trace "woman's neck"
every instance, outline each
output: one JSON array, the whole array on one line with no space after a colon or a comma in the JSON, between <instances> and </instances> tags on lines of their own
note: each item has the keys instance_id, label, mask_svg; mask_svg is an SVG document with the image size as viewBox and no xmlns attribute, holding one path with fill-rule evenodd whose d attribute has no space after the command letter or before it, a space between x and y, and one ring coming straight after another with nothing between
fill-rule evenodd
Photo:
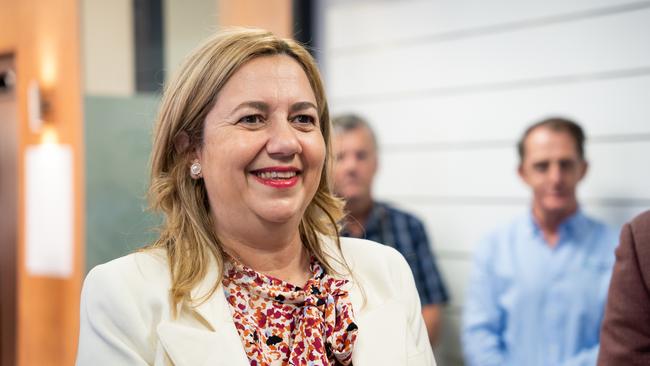
<instances>
[{"instance_id":1,"label":"woman's neck","mask_svg":"<svg viewBox=\"0 0 650 366\"><path fill-rule=\"evenodd\" d=\"M286 233L276 229L261 234L255 235L253 230L239 235L222 231L217 231L224 250L229 255L246 266L260 273L277 278L284 281L301 287L310 278L309 263L310 259L307 250L303 247L297 226L293 232Z\"/></svg>"}]
</instances>

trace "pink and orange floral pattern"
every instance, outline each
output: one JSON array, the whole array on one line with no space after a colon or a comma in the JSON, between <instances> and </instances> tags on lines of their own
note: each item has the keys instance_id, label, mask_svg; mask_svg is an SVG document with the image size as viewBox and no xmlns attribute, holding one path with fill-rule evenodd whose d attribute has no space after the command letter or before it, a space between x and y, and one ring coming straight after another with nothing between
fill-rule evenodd
<instances>
[{"instance_id":1,"label":"pink and orange floral pattern","mask_svg":"<svg viewBox=\"0 0 650 366\"><path fill-rule=\"evenodd\" d=\"M272 277L258 273L234 260L226 262L223 284L225 295L230 306L234 322L241 338L251 366L282 365L296 366L329 365L350 365L353 347L357 334L357 326L353 320L353 310L346 291L342 289L348 280L337 279L327 274L316 260L312 260L310 266L312 276L302 288Z\"/></svg>"}]
</instances>

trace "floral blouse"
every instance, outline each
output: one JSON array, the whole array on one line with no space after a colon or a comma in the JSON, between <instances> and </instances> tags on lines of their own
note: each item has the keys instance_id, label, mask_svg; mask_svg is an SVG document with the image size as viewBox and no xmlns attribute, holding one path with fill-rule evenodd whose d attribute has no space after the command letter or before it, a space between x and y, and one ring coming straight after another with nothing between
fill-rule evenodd
<instances>
[{"instance_id":1,"label":"floral blouse","mask_svg":"<svg viewBox=\"0 0 650 366\"><path fill-rule=\"evenodd\" d=\"M236 328L240 336L251 366L281 365L286 366L337 365L351 365L353 347L357 334L357 326L353 320L353 311L347 292L340 288L349 281L334 278L327 274L314 258L310 265L312 276L302 288L273 277L261 274L232 259L226 263L223 284L226 298L230 306Z\"/></svg>"}]
</instances>

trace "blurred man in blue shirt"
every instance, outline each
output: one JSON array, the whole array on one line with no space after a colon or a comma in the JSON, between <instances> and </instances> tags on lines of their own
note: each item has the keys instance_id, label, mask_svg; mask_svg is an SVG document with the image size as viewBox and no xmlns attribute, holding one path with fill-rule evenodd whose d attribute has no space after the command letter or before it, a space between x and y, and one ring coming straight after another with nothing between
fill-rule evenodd
<instances>
[{"instance_id":1,"label":"blurred man in blue shirt","mask_svg":"<svg viewBox=\"0 0 650 366\"><path fill-rule=\"evenodd\" d=\"M566 119L552 118L533 125L526 130L518 145L520 160L518 171L521 178L532 190L532 210L487 236L477 248L464 311L462 335L465 359L468 366L595 366L599 343L599 334L617 241L616 233L602 223L590 218L581 211L576 198L576 187L586 174L588 166L584 156L584 134L580 126Z\"/></svg>"},{"instance_id":2,"label":"blurred man in blue shirt","mask_svg":"<svg viewBox=\"0 0 650 366\"><path fill-rule=\"evenodd\" d=\"M437 267L423 223L413 215L387 204L373 200L371 190L378 163L376 139L372 130L365 120L355 115L348 114L333 118L334 133L333 138L333 148L336 162L334 166L334 188L337 194L346 199L346 209L349 214L341 235L364 238L394 247L404 256L412 270L422 306L422 313L431 343L435 344L439 332L441 306L448 301L448 295Z\"/></svg>"}]
</instances>

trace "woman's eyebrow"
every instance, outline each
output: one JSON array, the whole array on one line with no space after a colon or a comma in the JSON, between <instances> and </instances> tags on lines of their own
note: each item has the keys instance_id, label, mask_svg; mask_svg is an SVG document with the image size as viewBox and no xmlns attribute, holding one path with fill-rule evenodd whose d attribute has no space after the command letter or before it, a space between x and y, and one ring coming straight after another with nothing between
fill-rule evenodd
<instances>
[{"instance_id":1,"label":"woman's eyebrow","mask_svg":"<svg viewBox=\"0 0 650 366\"><path fill-rule=\"evenodd\" d=\"M290 113L294 113L294 112L312 108L316 110L318 110L317 109L316 105L310 102L305 101L303 102L298 102L291 105L290 109Z\"/></svg>"},{"instance_id":2,"label":"woman's eyebrow","mask_svg":"<svg viewBox=\"0 0 650 366\"><path fill-rule=\"evenodd\" d=\"M260 101L245 101L236 106L231 112L230 115L231 116L241 109L246 108L251 108L256 109L262 112L266 113L268 112L270 108L268 104L264 102Z\"/></svg>"}]
</instances>

